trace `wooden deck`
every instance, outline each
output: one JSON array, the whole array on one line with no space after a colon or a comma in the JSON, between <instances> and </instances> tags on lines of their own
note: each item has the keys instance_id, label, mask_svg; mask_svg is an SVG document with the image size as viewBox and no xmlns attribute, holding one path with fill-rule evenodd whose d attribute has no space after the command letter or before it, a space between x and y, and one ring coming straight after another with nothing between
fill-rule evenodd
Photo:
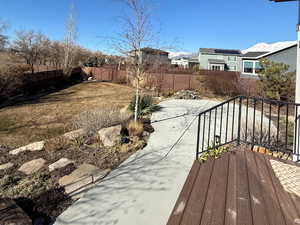
<instances>
[{"instance_id":1,"label":"wooden deck","mask_svg":"<svg viewBox=\"0 0 300 225\"><path fill-rule=\"evenodd\" d=\"M241 148L234 151L226 153L219 159L213 160L209 160L203 163L195 161L167 224L168 225L284 225L292 225L300 224L300 168L298 164L291 162L281 160L262 154Z\"/></svg>"}]
</instances>

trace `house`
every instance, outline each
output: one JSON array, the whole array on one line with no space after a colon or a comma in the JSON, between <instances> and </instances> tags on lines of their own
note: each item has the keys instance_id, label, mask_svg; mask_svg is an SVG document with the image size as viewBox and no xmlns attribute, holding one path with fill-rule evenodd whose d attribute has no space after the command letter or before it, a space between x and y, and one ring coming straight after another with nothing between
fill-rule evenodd
<instances>
[{"instance_id":1,"label":"house","mask_svg":"<svg viewBox=\"0 0 300 225\"><path fill-rule=\"evenodd\" d=\"M184 57L178 57L180 58L175 58L171 60L171 64L173 65L177 65L178 66L186 69L191 68L192 68L196 65L200 65L199 64L198 58Z\"/></svg>"},{"instance_id":2,"label":"house","mask_svg":"<svg viewBox=\"0 0 300 225\"><path fill-rule=\"evenodd\" d=\"M169 53L165 51L158 49L150 48L146 47L148 48L142 48L140 52L141 56L141 59L144 64L149 64L147 65L156 64L164 65L166 64L170 64ZM139 53L136 51L132 51L129 53L130 57L137 57Z\"/></svg>"},{"instance_id":3,"label":"house","mask_svg":"<svg viewBox=\"0 0 300 225\"><path fill-rule=\"evenodd\" d=\"M242 54L240 50L225 49L205 48L200 48L199 52L199 56L198 56L200 64L200 69L209 70L231 71L240 71L241 69L241 56Z\"/></svg>"},{"instance_id":4,"label":"house","mask_svg":"<svg viewBox=\"0 0 300 225\"><path fill-rule=\"evenodd\" d=\"M258 74L262 69L262 68L259 62L262 59L267 59L267 60L275 62L282 63L289 65L289 71L294 71L296 70L297 48L297 43L294 42L289 45L288 45L283 48L278 49L271 51L249 51L242 55L242 68L241 72L242 76L257 76Z\"/></svg>"}]
</instances>

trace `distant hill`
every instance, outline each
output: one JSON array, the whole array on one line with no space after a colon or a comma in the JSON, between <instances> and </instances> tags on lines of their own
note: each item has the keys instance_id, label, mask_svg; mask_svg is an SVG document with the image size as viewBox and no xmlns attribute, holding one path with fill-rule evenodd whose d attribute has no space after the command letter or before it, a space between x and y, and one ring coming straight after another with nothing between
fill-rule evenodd
<instances>
[{"instance_id":1,"label":"distant hill","mask_svg":"<svg viewBox=\"0 0 300 225\"><path fill-rule=\"evenodd\" d=\"M187 57L191 58L197 56L197 55L196 53L188 52L169 52L169 58L171 59L175 59L183 57Z\"/></svg>"}]
</instances>

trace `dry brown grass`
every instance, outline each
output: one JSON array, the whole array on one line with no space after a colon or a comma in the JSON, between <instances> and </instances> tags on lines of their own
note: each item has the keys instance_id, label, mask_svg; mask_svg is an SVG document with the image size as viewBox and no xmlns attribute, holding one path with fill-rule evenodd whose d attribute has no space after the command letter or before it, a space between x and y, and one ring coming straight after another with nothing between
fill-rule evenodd
<instances>
[{"instance_id":1,"label":"dry brown grass","mask_svg":"<svg viewBox=\"0 0 300 225\"><path fill-rule=\"evenodd\" d=\"M54 152L66 149L70 146L71 142L70 140L63 136L60 136L46 140L45 145L45 150L50 152Z\"/></svg>"},{"instance_id":2,"label":"dry brown grass","mask_svg":"<svg viewBox=\"0 0 300 225\"><path fill-rule=\"evenodd\" d=\"M129 135L132 136L138 136L138 137L142 136L143 130L144 132L143 123L139 121L130 120L132 121L129 121L128 126Z\"/></svg>"},{"instance_id":3,"label":"dry brown grass","mask_svg":"<svg viewBox=\"0 0 300 225\"><path fill-rule=\"evenodd\" d=\"M108 106L123 107L129 103L134 92L134 90L127 86L109 83L104 83L99 82L95 83L83 83L71 87L45 96L37 99L25 102L21 104L0 109L0 145L7 145L12 147L16 147L36 141L37 141L58 136L70 130L72 118L77 115L85 111L92 110Z\"/></svg>"},{"instance_id":4,"label":"dry brown grass","mask_svg":"<svg viewBox=\"0 0 300 225\"><path fill-rule=\"evenodd\" d=\"M86 135L88 136L92 136L96 134L99 130L105 127L109 127L115 125L128 121L131 115L131 113L121 113L119 108L118 108L114 106L108 106L104 108L103 107L95 110L91 110L83 112L78 115L74 118L73 123L74 130L81 129L83 129Z\"/></svg>"}]
</instances>

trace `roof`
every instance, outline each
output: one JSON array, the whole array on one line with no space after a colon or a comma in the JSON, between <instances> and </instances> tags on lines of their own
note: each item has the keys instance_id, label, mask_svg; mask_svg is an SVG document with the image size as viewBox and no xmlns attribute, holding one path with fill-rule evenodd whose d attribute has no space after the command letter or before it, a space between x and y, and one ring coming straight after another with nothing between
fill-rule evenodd
<instances>
[{"instance_id":1,"label":"roof","mask_svg":"<svg viewBox=\"0 0 300 225\"><path fill-rule=\"evenodd\" d=\"M212 64L225 64L225 61L224 60L216 59L208 59L208 62Z\"/></svg>"},{"instance_id":2,"label":"roof","mask_svg":"<svg viewBox=\"0 0 300 225\"><path fill-rule=\"evenodd\" d=\"M264 53L265 54L258 54L259 52L252 52L248 52L241 56L244 58L260 59L277 53L281 52L286 50L297 46L297 42L296 44L291 45L281 49L275 51L269 52L265 52ZM257 55L257 56L254 55L257 53ZM263 52L261 52L259 53L263 53ZM251 56L252 54L252 58Z\"/></svg>"},{"instance_id":3,"label":"roof","mask_svg":"<svg viewBox=\"0 0 300 225\"><path fill-rule=\"evenodd\" d=\"M248 52L242 55L242 57L249 58L255 58L263 55L270 52L263 51L265 52L258 51L256 52Z\"/></svg>"},{"instance_id":4,"label":"roof","mask_svg":"<svg viewBox=\"0 0 300 225\"><path fill-rule=\"evenodd\" d=\"M236 49L223 49L207 48L200 48L200 53L216 54L221 55L241 55L241 51Z\"/></svg>"}]
</instances>

